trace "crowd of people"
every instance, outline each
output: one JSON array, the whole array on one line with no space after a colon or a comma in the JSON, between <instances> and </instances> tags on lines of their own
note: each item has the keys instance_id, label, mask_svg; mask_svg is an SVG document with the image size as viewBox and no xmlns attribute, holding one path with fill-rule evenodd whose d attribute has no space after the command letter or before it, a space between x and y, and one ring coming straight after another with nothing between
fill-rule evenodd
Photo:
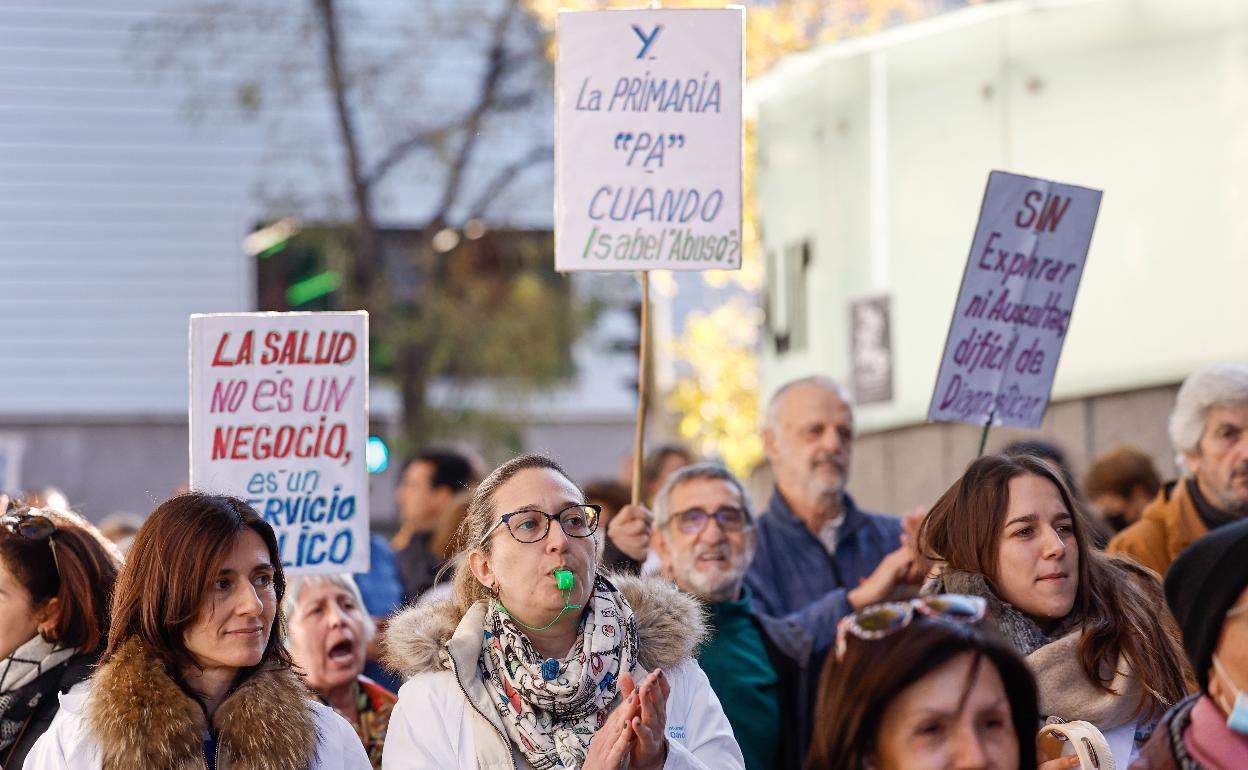
<instances>
[{"instance_id":1,"label":"crowd of people","mask_svg":"<svg viewBox=\"0 0 1248 770\"><path fill-rule=\"evenodd\" d=\"M1133 768L1248 768L1248 365L1226 363L1197 370L1179 388L1169 426L1181 477L1166 484L1146 453L1122 446L1094 460L1079 480L1057 447L1032 440L974 460L931 506L891 516L862 509L846 491L855 432L851 400L835 381L815 375L782 385L767 403L761 437L775 484L765 505L756 507L744 480L676 445L657 447L644 464L645 500L635 503L617 480L574 480L555 459L534 453L512 458L488 473L469 452L430 448L407 461L396 492L399 529L390 539L374 533L368 574L285 575L272 528L240 498L189 491L167 500L140 521L113 522L107 536L52 496L0 504L0 768L290 768L671 769L836 770Z\"/></svg>"}]
</instances>

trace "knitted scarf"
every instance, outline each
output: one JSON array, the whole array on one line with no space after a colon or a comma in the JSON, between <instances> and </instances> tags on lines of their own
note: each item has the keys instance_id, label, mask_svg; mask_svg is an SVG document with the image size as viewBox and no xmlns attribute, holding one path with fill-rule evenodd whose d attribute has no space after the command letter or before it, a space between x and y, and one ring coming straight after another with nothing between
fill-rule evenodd
<instances>
[{"instance_id":1,"label":"knitted scarf","mask_svg":"<svg viewBox=\"0 0 1248 770\"><path fill-rule=\"evenodd\" d=\"M1140 709L1143 692L1138 679L1131 675L1126 661L1120 654L1114 671L1103 665L1103 674L1113 692L1107 692L1097 683L1090 680L1083 668L1078 652L1083 624L1074 612L1063 618L1048 635L1031 619L995 594L982 574L946 569L924 587L923 593L959 593L984 597L988 604L987 615L992 624L1012 647L1023 657L1037 680L1041 714L1048 716L1057 716L1068 721L1083 720L1093 723L1104 732L1135 720Z\"/></svg>"},{"instance_id":2,"label":"knitted scarf","mask_svg":"<svg viewBox=\"0 0 1248 770\"><path fill-rule=\"evenodd\" d=\"M60 648L36 634L33 638L19 647L0 663L0 750L6 749L16 740L29 716L45 697L54 696L57 683L56 676L40 678L75 655L74 649Z\"/></svg>"},{"instance_id":3,"label":"knitted scarf","mask_svg":"<svg viewBox=\"0 0 1248 770\"><path fill-rule=\"evenodd\" d=\"M633 671L638 652L638 634L631 607L610 582L598 575L569 658L548 661L539 654L522 630L492 602L485 618L484 645L479 663L484 681L496 691L494 702L512 744L520 751L535 770L579 767L584 761L592 737L603 724L619 689L619 675Z\"/></svg>"}]
</instances>

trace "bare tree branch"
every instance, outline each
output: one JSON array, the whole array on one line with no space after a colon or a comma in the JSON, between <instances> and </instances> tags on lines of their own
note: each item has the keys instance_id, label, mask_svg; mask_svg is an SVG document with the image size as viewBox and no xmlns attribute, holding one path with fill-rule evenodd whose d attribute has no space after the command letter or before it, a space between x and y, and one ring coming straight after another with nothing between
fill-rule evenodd
<instances>
[{"instance_id":1,"label":"bare tree branch","mask_svg":"<svg viewBox=\"0 0 1248 770\"><path fill-rule=\"evenodd\" d=\"M476 104L462 124L463 140L458 152L449 165L446 185L440 202L432 219L435 224L443 223L459 197L463 183L465 170L479 140L483 121L488 112L493 108L507 57L506 43L508 30L518 9L520 0L508 0L505 10L500 15L493 26L491 47L488 53L488 67L482 79ZM445 258L439 260L438 277L444 272Z\"/></svg>"},{"instance_id":2,"label":"bare tree branch","mask_svg":"<svg viewBox=\"0 0 1248 770\"><path fill-rule=\"evenodd\" d=\"M451 131L455 123L440 127L417 132L406 139L391 146L382 157L365 176L368 183L374 185L381 181L384 177L415 150L434 145Z\"/></svg>"},{"instance_id":3,"label":"bare tree branch","mask_svg":"<svg viewBox=\"0 0 1248 770\"><path fill-rule=\"evenodd\" d=\"M335 0L316 0L316 8L321 17L326 75L333 101L349 179L356 210L356 222L359 252L355 265L355 289L366 302L371 298L375 271L380 263L377 232L372 210L372 188L364 173L355 120L348 99L348 86L344 77L343 57Z\"/></svg>"},{"instance_id":4,"label":"bare tree branch","mask_svg":"<svg viewBox=\"0 0 1248 770\"><path fill-rule=\"evenodd\" d=\"M522 171L536 164L553 161L553 146L549 144L533 148L525 155L504 167L486 184L481 193L469 209L469 218L477 218L485 214L487 209L495 199L497 199Z\"/></svg>"}]
</instances>

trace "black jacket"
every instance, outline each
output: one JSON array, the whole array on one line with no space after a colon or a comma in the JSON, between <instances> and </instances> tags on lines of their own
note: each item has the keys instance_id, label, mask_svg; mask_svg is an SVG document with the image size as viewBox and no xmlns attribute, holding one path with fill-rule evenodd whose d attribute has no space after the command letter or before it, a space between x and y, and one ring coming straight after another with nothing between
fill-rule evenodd
<instances>
[{"instance_id":1,"label":"black jacket","mask_svg":"<svg viewBox=\"0 0 1248 770\"><path fill-rule=\"evenodd\" d=\"M59 696L75 685L89 677L99 658L99 651L74 656L48 671L21 690L31 694L54 683L56 689L48 691L35 708L26 718L26 722L17 740L0 755L0 767L4 770L20 770L27 755L37 740L49 727L59 708Z\"/></svg>"},{"instance_id":2,"label":"black jacket","mask_svg":"<svg viewBox=\"0 0 1248 770\"><path fill-rule=\"evenodd\" d=\"M761 633L764 645L777 678L777 693L780 709L780 752L775 770L801 770L810 743L813 726L815 698L819 671L814 653L814 638L793 621L769 617L752 608L754 620Z\"/></svg>"}]
</instances>

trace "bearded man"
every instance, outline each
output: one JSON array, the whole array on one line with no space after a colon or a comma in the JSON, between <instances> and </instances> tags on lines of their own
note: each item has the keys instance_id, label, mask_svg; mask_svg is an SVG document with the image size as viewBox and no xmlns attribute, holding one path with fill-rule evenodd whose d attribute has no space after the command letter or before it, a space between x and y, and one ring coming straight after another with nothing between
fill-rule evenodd
<instances>
[{"instance_id":1,"label":"bearded man","mask_svg":"<svg viewBox=\"0 0 1248 770\"><path fill-rule=\"evenodd\" d=\"M801 769L813 719L813 693L817 669L811 668L813 638L796 624L767 617L757 611L743 579L757 548L757 531L748 495L740 481L721 466L701 462L675 471L654 498L654 527L651 543L665 573L679 588L703 601L707 608L709 637L696 657L724 708L749 770Z\"/></svg>"},{"instance_id":2,"label":"bearded man","mask_svg":"<svg viewBox=\"0 0 1248 770\"><path fill-rule=\"evenodd\" d=\"M910 536L903 537L903 520L861 511L845 490L854 435L854 420L848 397L839 384L821 375L790 381L773 395L766 410L763 444L775 478L775 490L766 514L757 523L757 552L745 579L757 608L764 614L793 621L814 635L817 653L823 654L835 640L838 621L855 610L888 599L901 584L917 582L921 578ZM905 531L913 534L922 518L918 512L905 521Z\"/></svg>"}]
</instances>

